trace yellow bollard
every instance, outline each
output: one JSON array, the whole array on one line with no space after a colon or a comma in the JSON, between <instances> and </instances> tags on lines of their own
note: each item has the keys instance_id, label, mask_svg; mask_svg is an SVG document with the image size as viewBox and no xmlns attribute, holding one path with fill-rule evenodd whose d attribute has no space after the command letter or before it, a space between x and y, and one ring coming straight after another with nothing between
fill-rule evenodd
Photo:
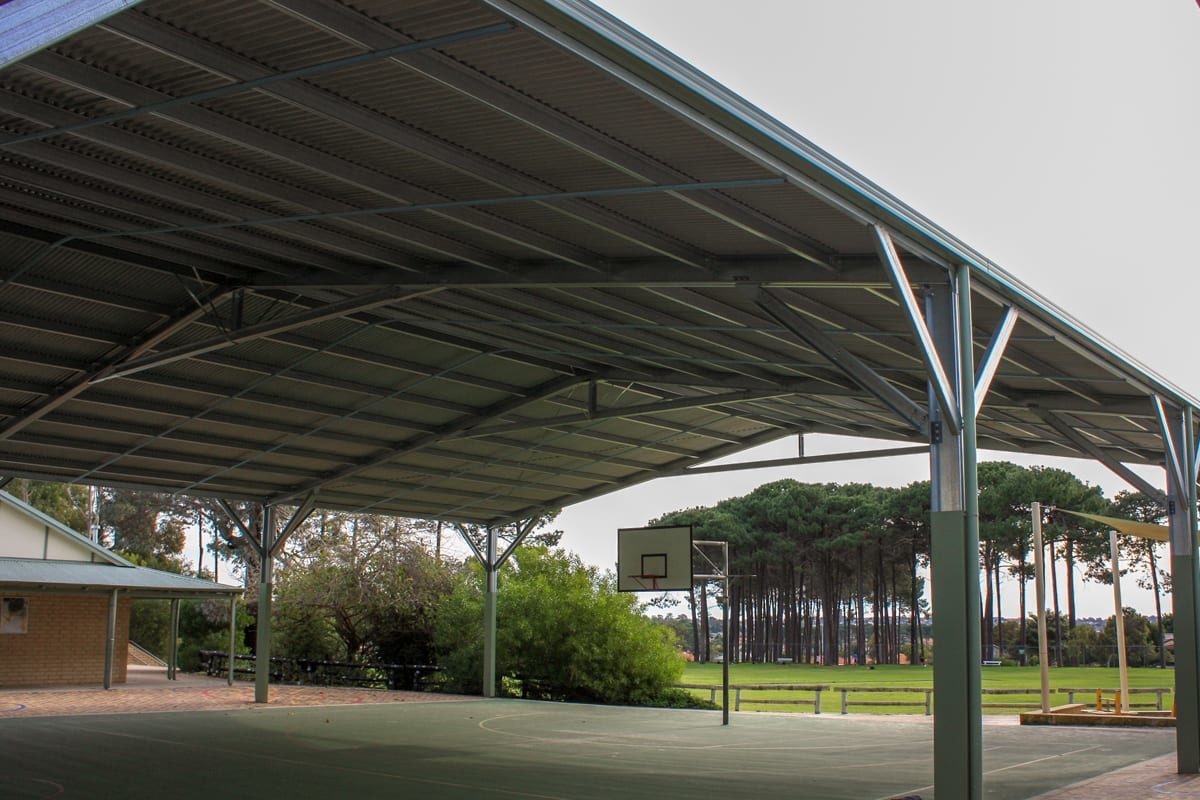
<instances>
[{"instance_id":1,"label":"yellow bollard","mask_svg":"<svg viewBox=\"0 0 1200 800\"><path fill-rule=\"evenodd\" d=\"M1114 711L1116 715L1122 715L1122 698L1120 690L1118 690L1115 696L1114 707Z\"/></svg>"},{"instance_id":2,"label":"yellow bollard","mask_svg":"<svg viewBox=\"0 0 1200 800\"><path fill-rule=\"evenodd\" d=\"M1097 688L1096 693L1095 711L1103 711L1103 705L1102 690Z\"/></svg>"}]
</instances>

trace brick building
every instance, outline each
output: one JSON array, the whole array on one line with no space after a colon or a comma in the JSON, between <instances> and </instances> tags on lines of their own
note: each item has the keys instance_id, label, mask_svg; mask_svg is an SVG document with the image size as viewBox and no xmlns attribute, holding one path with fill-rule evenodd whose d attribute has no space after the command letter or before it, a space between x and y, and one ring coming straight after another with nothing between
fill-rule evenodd
<instances>
[{"instance_id":1,"label":"brick building","mask_svg":"<svg viewBox=\"0 0 1200 800\"><path fill-rule=\"evenodd\" d=\"M4 491L0 491L0 687L124 683L126 676L130 612L132 599L156 598L171 602L173 627L178 621L178 599L204 597L236 597L242 589L134 565ZM169 676L174 676L174 653L168 654Z\"/></svg>"}]
</instances>

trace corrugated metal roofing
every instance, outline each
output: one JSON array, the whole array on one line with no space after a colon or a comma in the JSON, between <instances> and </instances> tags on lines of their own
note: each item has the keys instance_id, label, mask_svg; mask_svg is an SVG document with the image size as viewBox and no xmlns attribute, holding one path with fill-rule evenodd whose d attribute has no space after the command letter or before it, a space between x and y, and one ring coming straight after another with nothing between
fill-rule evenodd
<instances>
[{"instance_id":1,"label":"corrugated metal roofing","mask_svg":"<svg viewBox=\"0 0 1200 800\"><path fill-rule=\"evenodd\" d=\"M130 565L6 558L0 558L0 587L5 590L38 589L65 591L111 590L116 589L127 590L135 597L145 593L187 596L239 595L242 588L223 585L191 577Z\"/></svg>"},{"instance_id":2,"label":"corrugated metal roofing","mask_svg":"<svg viewBox=\"0 0 1200 800\"><path fill-rule=\"evenodd\" d=\"M270 3L146 0L0 71L0 474L129 485L284 503L314 491L323 507L502 522L663 475L782 436L817 431L916 442L923 436L753 301L761 287L920 405L927 403L924 368L872 243L872 223L892 230L914 286L944 287L949 265L967 262L973 270L977 354L1010 304L1022 313L977 425L982 447L1080 456L1064 424L1123 462L1161 463L1162 447L1150 399L1155 393L1181 408L1195 402L883 190L594 7L577 0L444 0L406 3L276 0Z\"/></svg>"}]
</instances>

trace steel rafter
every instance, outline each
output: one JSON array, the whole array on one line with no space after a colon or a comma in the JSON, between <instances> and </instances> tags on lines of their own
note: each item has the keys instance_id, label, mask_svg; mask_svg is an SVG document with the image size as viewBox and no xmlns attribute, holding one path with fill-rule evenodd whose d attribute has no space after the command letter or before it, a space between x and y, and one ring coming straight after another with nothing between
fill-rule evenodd
<instances>
[{"instance_id":1,"label":"steel rafter","mask_svg":"<svg viewBox=\"0 0 1200 800\"><path fill-rule=\"evenodd\" d=\"M514 27L511 23L504 22L456 32L422 40L410 40L402 44L360 54L318 63L227 85L92 118L74 124L0 140L0 148L75 132L96 126L109 125L141 116L157 114L177 106L198 104L234 94L256 90L283 81L299 80L334 71L341 70L425 49L443 47L511 31ZM109 25L119 31L126 23L122 20L116 20Z\"/></svg>"},{"instance_id":2,"label":"steel rafter","mask_svg":"<svg viewBox=\"0 0 1200 800\"><path fill-rule=\"evenodd\" d=\"M543 420L523 420L519 422L506 422L479 428L471 428L455 435L449 439L470 439L490 435L557 427L561 425L571 425L608 420L624 420L651 414L658 414L662 411L674 411L706 408L734 403L743 403L757 399L769 399L788 396L788 392L751 392L741 391L717 395L689 397L612 409L587 411L577 415L549 417ZM737 416L737 411L729 411L733 416Z\"/></svg>"},{"instance_id":3,"label":"steel rafter","mask_svg":"<svg viewBox=\"0 0 1200 800\"><path fill-rule=\"evenodd\" d=\"M401 124L390 118L307 83L283 82L258 91L297 106L340 125L353 127L362 133L516 193L531 194L553 191L557 188L438 138ZM186 59L191 65L244 80L260 77L269 72L261 65L211 42L203 41L144 16L128 15L112 22L110 28L133 40L142 42L156 49ZM666 256L702 269L704 254L602 207L577 200L547 207ZM165 111L161 116L171 118L192 108Z\"/></svg>"},{"instance_id":4,"label":"steel rafter","mask_svg":"<svg viewBox=\"0 0 1200 800\"><path fill-rule=\"evenodd\" d=\"M975 378L976 415L978 415L983 406L993 380L997 373L1001 361L1011 339L1012 333L1020 315L1013 306L1006 306L979 364Z\"/></svg>"},{"instance_id":5,"label":"steel rafter","mask_svg":"<svg viewBox=\"0 0 1200 800\"><path fill-rule=\"evenodd\" d=\"M404 455L441 443L454 434L493 419L501 418L516 411L525 406L539 401L586 382L588 378L569 376L555 379L528 390L526 395L500 402L480 410L477 414L444 426L434 432L383 450L368 458L359 460L352 465L321 476L271 499L272 504L279 504L300 495L319 490L332 483L349 478L362 471L385 464Z\"/></svg>"},{"instance_id":6,"label":"steel rafter","mask_svg":"<svg viewBox=\"0 0 1200 800\"><path fill-rule=\"evenodd\" d=\"M598 199L655 194L674 194L708 190L769 187L783 185L782 178L748 178L716 181L625 186L611 188L509 195L361 208L341 211L318 212L257 218L107 231L73 237L77 241L88 241L137 236L142 237L181 233L198 233L236 229L262 227L317 221L351 219L362 217L454 210L462 208L485 208L530 203L551 204L580 199Z\"/></svg>"},{"instance_id":7,"label":"steel rafter","mask_svg":"<svg viewBox=\"0 0 1200 800\"><path fill-rule=\"evenodd\" d=\"M754 296L754 302L768 315L812 347L845 374L851 378L908 424L918 433L924 433L929 425L926 411L883 378L870 366L831 339L817 327L766 290L759 290Z\"/></svg>"},{"instance_id":8,"label":"steel rafter","mask_svg":"<svg viewBox=\"0 0 1200 800\"><path fill-rule=\"evenodd\" d=\"M129 360L100 377L96 381L118 379L224 348L327 321L344 317L394 303L403 302L440 290L416 291L392 288L329 304L274 320L229 331L224 335L167 349L143 358Z\"/></svg>"},{"instance_id":9,"label":"steel rafter","mask_svg":"<svg viewBox=\"0 0 1200 800\"><path fill-rule=\"evenodd\" d=\"M4 440L55 410L119 368L154 347L210 310L214 304L228 296L229 289L218 289L179 308L176 312L141 333L134 343L119 348L104 359L96 367L57 387L40 401L23 411L21 415L0 425L0 440Z\"/></svg>"},{"instance_id":10,"label":"steel rafter","mask_svg":"<svg viewBox=\"0 0 1200 800\"><path fill-rule=\"evenodd\" d=\"M625 143L605 135L550 106L533 101L498 80L437 52L403 54L394 60L438 85L449 87L491 109L497 110L540 133L551 136L603 163L615 164L625 173L637 176L650 183L677 183L689 180L689 176L655 160ZM832 271L829 254L814 242L772 219L719 194L705 193L680 198L711 215ZM311 22L365 48L396 46L411 39L349 7L324 0L278 0L277 5L295 16Z\"/></svg>"},{"instance_id":11,"label":"steel rafter","mask_svg":"<svg viewBox=\"0 0 1200 800\"><path fill-rule=\"evenodd\" d=\"M1038 415L1044 422L1083 452L1105 465L1113 472L1139 491L1165 504L1166 496L1162 490L1154 486L1072 426L1057 413L1038 409Z\"/></svg>"},{"instance_id":12,"label":"steel rafter","mask_svg":"<svg viewBox=\"0 0 1200 800\"><path fill-rule=\"evenodd\" d=\"M898 298L906 320L915 337L920 355L926 367L932 388L943 416L943 421L956 433L960 430L961 422L956 396L933 341L931 334L912 289L890 233L880 226L873 226L877 250Z\"/></svg>"}]
</instances>

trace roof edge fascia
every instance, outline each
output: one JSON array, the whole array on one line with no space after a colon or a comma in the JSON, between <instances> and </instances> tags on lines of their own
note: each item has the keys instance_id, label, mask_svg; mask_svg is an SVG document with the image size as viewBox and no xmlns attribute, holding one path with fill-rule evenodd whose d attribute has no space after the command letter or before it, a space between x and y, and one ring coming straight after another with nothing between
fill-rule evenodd
<instances>
[{"instance_id":1,"label":"roof edge fascia","mask_svg":"<svg viewBox=\"0 0 1200 800\"><path fill-rule=\"evenodd\" d=\"M53 45L112 16L138 4L142 0L12 0L0 6L0 69Z\"/></svg>"}]
</instances>

